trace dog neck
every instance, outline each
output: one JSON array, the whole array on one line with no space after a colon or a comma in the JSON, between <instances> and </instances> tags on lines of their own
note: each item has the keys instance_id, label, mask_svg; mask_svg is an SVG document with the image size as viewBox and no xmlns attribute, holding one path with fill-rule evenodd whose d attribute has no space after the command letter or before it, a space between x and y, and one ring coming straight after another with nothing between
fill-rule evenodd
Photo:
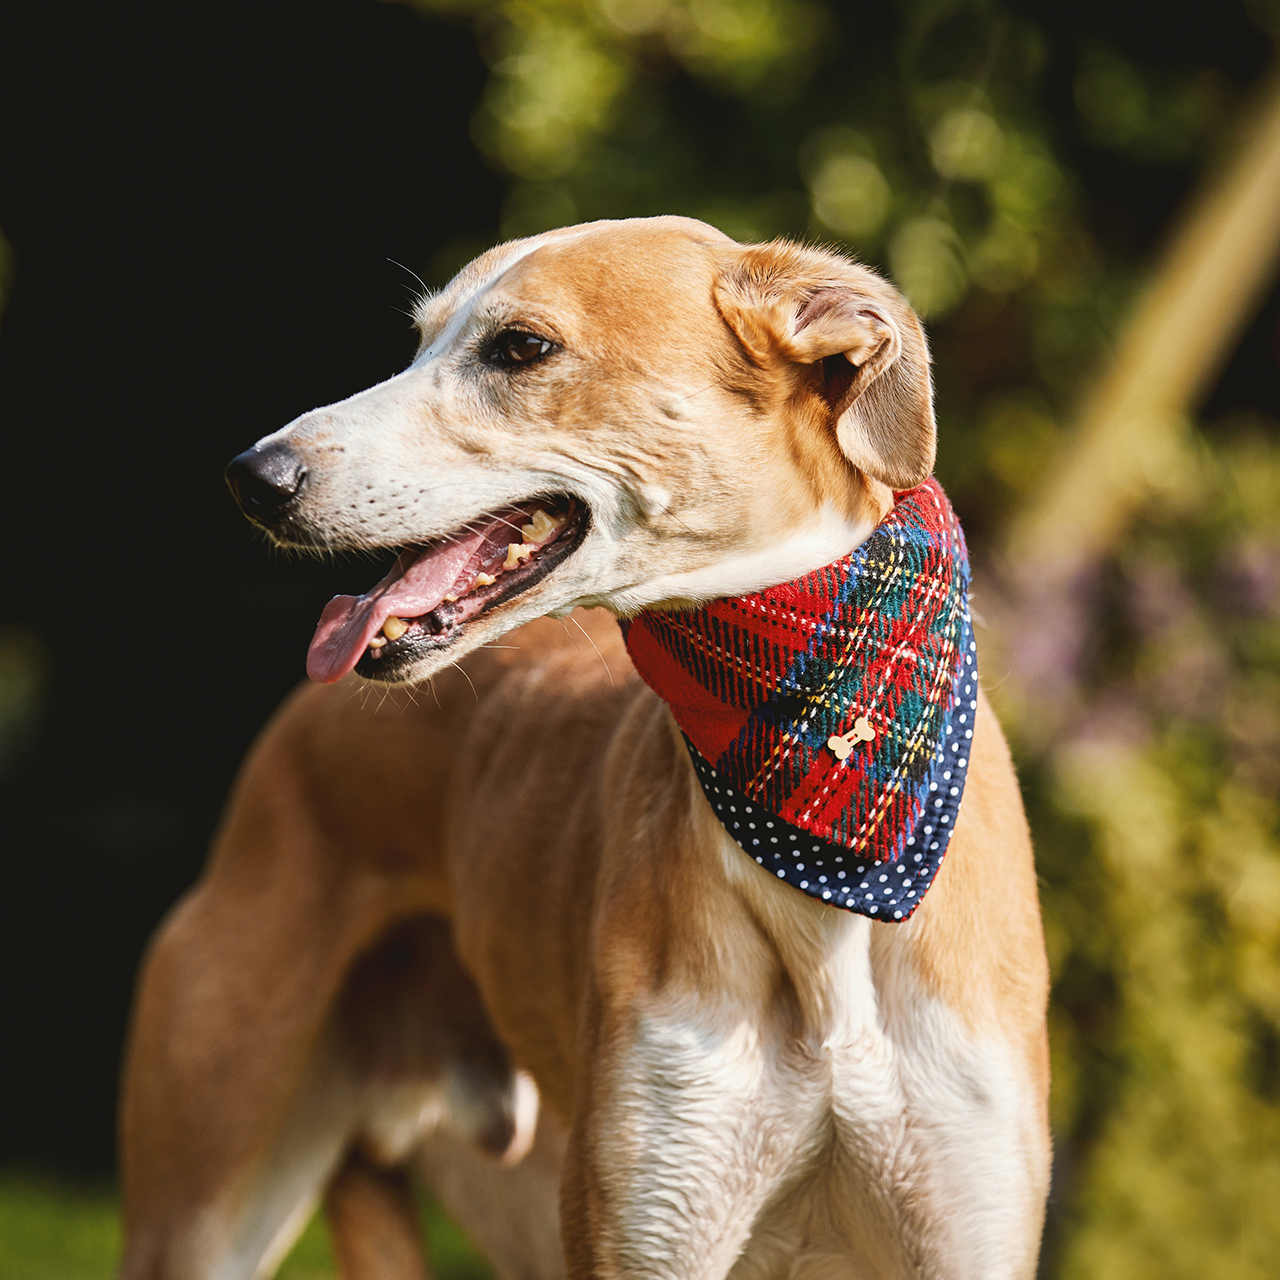
<instances>
[{"instance_id":1,"label":"dog neck","mask_svg":"<svg viewBox=\"0 0 1280 1280\"><path fill-rule=\"evenodd\" d=\"M962 798L977 699L976 655L968 604L970 573L963 533L941 486L933 479L897 495L896 506L854 553L794 580L750 595L718 600L689 611L645 611L623 625L627 648L640 676L667 702L685 738L703 793L723 827L754 861L800 891L829 904L882 920L903 921L915 911L943 860Z\"/></svg>"}]
</instances>

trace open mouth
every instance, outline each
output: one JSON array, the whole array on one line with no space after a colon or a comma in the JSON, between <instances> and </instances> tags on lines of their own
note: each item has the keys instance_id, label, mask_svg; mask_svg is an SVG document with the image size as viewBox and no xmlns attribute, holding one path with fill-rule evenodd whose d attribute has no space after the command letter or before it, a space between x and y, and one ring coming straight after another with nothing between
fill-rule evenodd
<instances>
[{"instance_id":1,"label":"open mouth","mask_svg":"<svg viewBox=\"0 0 1280 1280\"><path fill-rule=\"evenodd\" d=\"M308 676L319 683L332 683L354 669L362 676L381 681L396 681L416 660L454 645L467 622L531 588L578 547L589 523L587 507L566 495L530 500L476 520L450 535L402 550L390 572L364 596L336 596L323 611L306 659Z\"/></svg>"}]
</instances>

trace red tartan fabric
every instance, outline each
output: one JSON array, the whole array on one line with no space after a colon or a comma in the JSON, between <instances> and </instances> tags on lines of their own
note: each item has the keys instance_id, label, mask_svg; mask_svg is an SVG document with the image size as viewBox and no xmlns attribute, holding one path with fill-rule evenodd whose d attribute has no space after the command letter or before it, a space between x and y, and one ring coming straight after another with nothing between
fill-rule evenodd
<instances>
[{"instance_id":1,"label":"red tartan fabric","mask_svg":"<svg viewBox=\"0 0 1280 1280\"><path fill-rule=\"evenodd\" d=\"M895 509L855 552L804 577L748 596L718 600L691 611L640 613L625 629L627 647L640 675L669 705L692 747L727 785L800 831L869 859L896 861L924 820L956 702L956 682L971 647L968 612L969 567L963 535L942 487L934 479L896 496Z\"/></svg>"}]
</instances>

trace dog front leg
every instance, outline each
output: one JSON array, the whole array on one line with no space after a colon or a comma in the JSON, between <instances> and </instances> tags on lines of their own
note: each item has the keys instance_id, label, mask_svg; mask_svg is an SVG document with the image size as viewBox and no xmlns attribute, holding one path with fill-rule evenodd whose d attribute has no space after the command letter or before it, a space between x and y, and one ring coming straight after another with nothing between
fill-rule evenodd
<instances>
[{"instance_id":1,"label":"dog front leg","mask_svg":"<svg viewBox=\"0 0 1280 1280\"><path fill-rule=\"evenodd\" d=\"M736 1262L761 1212L816 1136L796 1119L795 1100L753 1022L683 1003L666 1011L649 1009L623 1035L618 1030L597 1040L593 1060L600 1065L586 1077L566 1157L560 1204L569 1280L640 1277L650 1280L721 1280Z\"/></svg>"}]
</instances>

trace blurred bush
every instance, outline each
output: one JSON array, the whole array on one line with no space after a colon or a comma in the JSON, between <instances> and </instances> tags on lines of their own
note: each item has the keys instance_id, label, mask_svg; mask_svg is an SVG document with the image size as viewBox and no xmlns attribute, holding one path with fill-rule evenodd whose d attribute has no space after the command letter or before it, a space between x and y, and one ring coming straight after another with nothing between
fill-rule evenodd
<instances>
[{"instance_id":1,"label":"blurred bush","mask_svg":"<svg viewBox=\"0 0 1280 1280\"><path fill-rule=\"evenodd\" d=\"M1101 566L1095 586L1093 652L1081 675L1079 707L1056 744L1028 763L1027 773L1055 986L1052 1020L1054 1126L1063 1158L1057 1241L1065 1277L1263 1277L1275 1275L1280 1239L1280 925L1280 452L1272 435L1242 428L1214 449L1202 448L1194 502L1184 507L1150 506Z\"/></svg>"},{"instance_id":2,"label":"blurred bush","mask_svg":"<svg viewBox=\"0 0 1280 1280\"><path fill-rule=\"evenodd\" d=\"M994 564L1014 515L1031 504L1070 449L1083 387L1100 375L1173 214L1231 145L1248 91L1271 61L1280 12L1273 2L1226 6L1178 36L1173 15L1155 8L913 1L877 6L803 0L415 0L425 10L473 20L491 75L473 122L476 143L509 180L500 231L505 238L584 219L676 211L706 219L742 240L788 235L835 243L889 272L928 320L936 356L941 432L939 472L964 516L980 563ZM1249 421L1208 422L1173 439L1159 459L1160 483L1133 487L1112 535L1062 606L1064 635L1038 637L1058 649L1056 712L1037 718L1036 689L1019 688L1016 662L986 670L1019 754L1037 845L1053 974L1054 1121L1058 1158L1044 1273L1067 1277L1265 1277L1280 1263L1280 695L1280 457L1275 420L1255 412ZM470 241L440 255L440 280L478 246ZM997 604L998 575L980 575L977 605Z\"/></svg>"}]
</instances>

